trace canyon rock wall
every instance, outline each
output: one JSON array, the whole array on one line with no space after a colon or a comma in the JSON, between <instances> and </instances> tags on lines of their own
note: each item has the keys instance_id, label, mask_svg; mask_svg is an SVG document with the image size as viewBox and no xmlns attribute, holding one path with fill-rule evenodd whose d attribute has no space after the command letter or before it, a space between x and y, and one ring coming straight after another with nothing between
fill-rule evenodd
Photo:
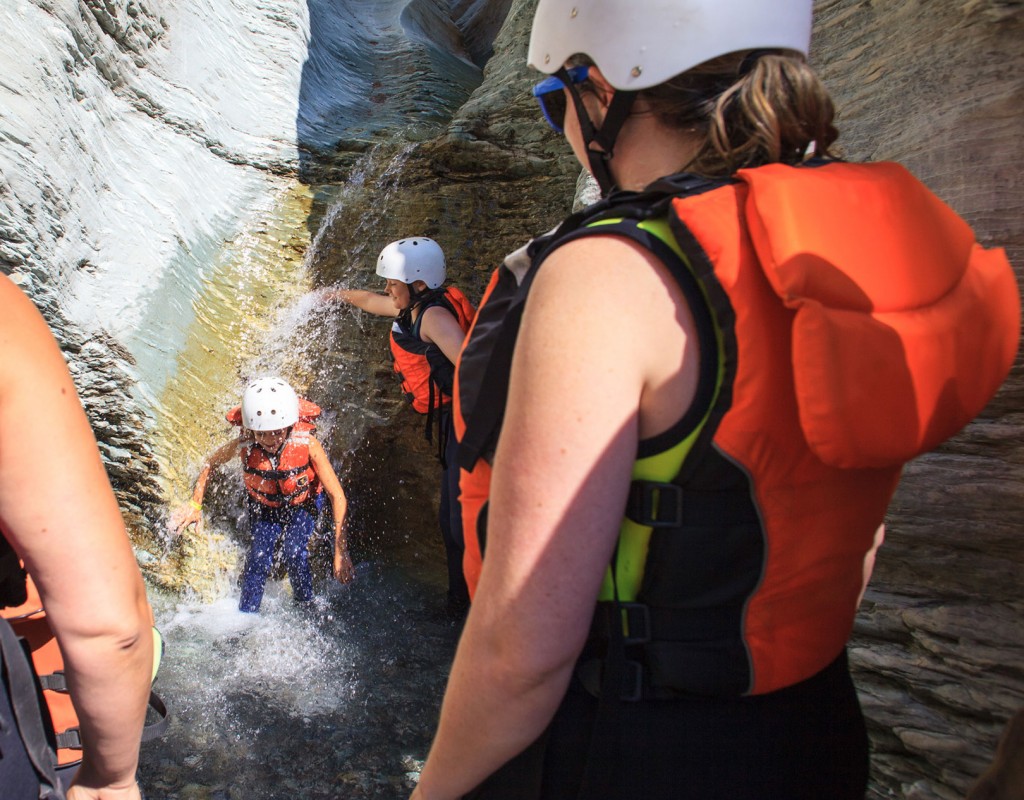
<instances>
[{"instance_id":1,"label":"canyon rock wall","mask_svg":"<svg viewBox=\"0 0 1024 800\"><path fill-rule=\"evenodd\" d=\"M1024 372L1020 356L1007 382L979 419L945 445L908 465L888 518L888 536L855 630L853 661L872 735L875 782L898 796L923 800L959 798L990 759L1002 725L1024 702ZM1021 183L1024 148L1020 135L1024 118L1024 9L1020 3L983 0L968 2L828 2L817 2L813 56L837 102L845 154L855 160L900 160L973 225L982 244L1004 247L1020 278L1024 260Z\"/></svg>"}]
</instances>

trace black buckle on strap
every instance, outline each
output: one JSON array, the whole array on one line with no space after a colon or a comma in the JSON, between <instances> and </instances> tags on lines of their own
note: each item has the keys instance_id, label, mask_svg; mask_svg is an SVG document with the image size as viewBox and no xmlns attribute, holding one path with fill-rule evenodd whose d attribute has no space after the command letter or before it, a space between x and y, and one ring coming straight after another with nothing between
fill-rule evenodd
<instances>
[{"instance_id":1,"label":"black buckle on strap","mask_svg":"<svg viewBox=\"0 0 1024 800\"><path fill-rule=\"evenodd\" d=\"M622 602L617 605L622 615L623 645L628 646L645 644L651 641L651 625L649 607L645 604L630 602Z\"/></svg>"},{"instance_id":2,"label":"black buckle on strap","mask_svg":"<svg viewBox=\"0 0 1024 800\"><path fill-rule=\"evenodd\" d=\"M59 670L52 673L39 676L40 684L42 689L67 694L68 690L65 674L63 670Z\"/></svg>"},{"instance_id":3,"label":"black buckle on strap","mask_svg":"<svg viewBox=\"0 0 1024 800\"><path fill-rule=\"evenodd\" d=\"M638 480L632 482L626 512L626 516L637 524L654 528L679 527L682 523L682 511L683 491L677 484Z\"/></svg>"},{"instance_id":4,"label":"black buckle on strap","mask_svg":"<svg viewBox=\"0 0 1024 800\"><path fill-rule=\"evenodd\" d=\"M58 749L63 749L82 750L83 748L80 733L80 728L76 726L67 729L55 736Z\"/></svg>"},{"instance_id":5,"label":"black buckle on strap","mask_svg":"<svg viewBox=\"0 0 1024 800\"><path fill-rule=\"evenodd\" d=\"M627 660L622 663L622 671L620 689L617 699L623 702L636 702L643 699L644 671L641 663L634 660ZM578 663L576 667L576 675L584 689L592 696L596 698L602 698L602 675L604 670L608 668L606 663L600 659L594 658Z\"/></svg>"},{"instance_id":6,"label":"black buckle on strap","mask_svg":"<svg viewBox=\"0 0 1024 800\"><path fill-rule=\"evenodd\" d=\"M643 667L639 662L631 660L627 660L623 665L622 693L619 698L624 702L637 702L641 700L643 696Z\"/></svg>"}]
</instances>

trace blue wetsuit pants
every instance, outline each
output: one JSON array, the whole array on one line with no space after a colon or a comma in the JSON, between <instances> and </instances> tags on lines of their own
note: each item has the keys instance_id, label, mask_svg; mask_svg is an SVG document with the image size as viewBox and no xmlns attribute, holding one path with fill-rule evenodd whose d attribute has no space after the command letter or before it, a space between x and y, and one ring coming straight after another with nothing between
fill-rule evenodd
<instances>
[{"instance_id":1,"label":"blue wetsuit pants","mask_svg":"<svg viewBox=\"0 0 1024 800\"><path fill-rule=\"evenodd\" d=\"M271 570L276 542L283 535L283 556L295 600L303 603L313 598L312 578L308 546L324 498L321 492L315 498L297 506L271 507L250 499L248 505L251 539L251 544L243 572L239 609L244 612L255 613L260 608L266 581Z\"/></svg>"}]
</instances>

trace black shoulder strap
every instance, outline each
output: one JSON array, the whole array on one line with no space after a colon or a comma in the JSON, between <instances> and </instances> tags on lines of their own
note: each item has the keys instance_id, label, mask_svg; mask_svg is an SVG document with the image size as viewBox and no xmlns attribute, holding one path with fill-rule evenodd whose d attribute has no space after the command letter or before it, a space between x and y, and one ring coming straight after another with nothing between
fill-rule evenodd
<instances>
[{"instance_id":1,"label":"black shoulder strap","mask_svg":"<svg viewBox=\"0 0 1024 800\"><path fill-rule=\"evenodd\" d=\"M642 192L614 191L607 197L567 218L554 232L531 241L527 251L532 263L518 287L515 275L504 266L499 267L498 285L493 289L489 298L478 310L473 335L462 352L459 388L465 431L459 443L459 463L464 469L471 469L480 458L491 460L504 413L512 358L526 298L539 267L551 252L576 238L589 235L605 235L612 232L609 226L587 227L595 222L608 219L627 218L634 221L663 216L673 197L701 193L718 187L727 182L683 174L662 179ZM671 269L680 260L669 248L651 235L642 232L645 246L656 251ZM681 286L691 302L700 306L682 281ZM471 376L473 380L463 380L462 376ZM633 223L631 230L640 231ZM682 272L676 277L685 278Z\"/></svg>"},{"instance_id":2,"label":"black shoulder strap","mask_svg":"<svg viewBox=\"0 0 1024 800\"><path fill-rule=\"evenodd\" d=\"M466 430L459 441L458 455L460 467L471 470L480 458L491 460L503 417L507 393L507 382L525 296L516 285L516 276L503 265L498 271L497 283L487 300L478 310L472 336L466 344L460 357L459 378L460 403Z\"/></svg>"},{"instance_id":3,"label":"black shoulder strap","mask_svg":"<svg viewBox=\"0 0 1024 800\"><path fill-rule=\"evenodd\" d=\"M458 320L459 316L452 304L447 297L444 289L434 289L425 293L420 303L416 304L419 306L419 313L416 319L409 328L409 332L418 339L420 338L420 330L424 313L430 308L436 306L440 306L448 311Z\"/></svg>"},{"instance_id":4,"label":"black shoulder strap","mask_svg":"<svg viewBox=\"0 0 1024 800\"><path fill-rule=\"evenodd\" d=\"M27 591L26 574L14 549L4 537L0 534L0 607L19 606L27 601Z\"/></svg>"}]
</instances>

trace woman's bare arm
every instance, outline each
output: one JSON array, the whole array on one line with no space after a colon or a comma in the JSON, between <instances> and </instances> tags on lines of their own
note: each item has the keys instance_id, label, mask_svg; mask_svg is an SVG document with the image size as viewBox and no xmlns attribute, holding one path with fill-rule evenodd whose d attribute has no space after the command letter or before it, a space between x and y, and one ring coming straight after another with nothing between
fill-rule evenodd
<instances>
[{"instance_id":1,"label":"woman's bare arm","mask_svg":"<svg viewBox=\"0 0 1024 800\"><path fill-rule=\"evenodd\" d=\"M389 296L365 290L351 289L332 289L325 292L325 299L332 300L339 300L376 315L393 317L397 314L393 300Z\"/></svg>"},{"instance_id":2,"label":"woman's bare arm","mask_svg":"<svg viewBox=\"0 0 1024 800\"><path fill-rule=\"evenodd\" d=\"M461 796L536 739L548 724L563 695L587 631L599 588L617 538L639 439L681 417L692 396L692 374L686 365L688 314L680 314L681 298L651 256L626 242L602 238L571 243L553 254L536 280L526 308L514 358L508 406L494 465L488 520L488 544L481 577L451 673L439 728L415 795L420 800L439 800Z\"/></svg>"},{"instance_id":3,"label":"woman's bare arm","mask_svg":"<svg viewBox=\"0 0 1024 800\"><path fill-rule=\"evenodd\" d=\"M139 797L135 780L140 738L151 681L153 649L150 612L141 575L90 427L63 358L47 326L34 306L6 277L0 276L0 397L0 523L5 535L22 557L39 590L64 657L70 692L80 719L84 759L70 797Z\"/></svg>"}]
</instances>

